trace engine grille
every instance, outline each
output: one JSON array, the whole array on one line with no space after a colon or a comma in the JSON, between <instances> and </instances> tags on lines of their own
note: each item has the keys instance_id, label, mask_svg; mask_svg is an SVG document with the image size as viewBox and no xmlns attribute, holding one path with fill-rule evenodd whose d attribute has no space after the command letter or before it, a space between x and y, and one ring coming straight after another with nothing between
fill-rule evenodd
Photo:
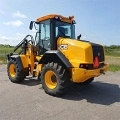
<instances>
[{"instance_id":1,"label":"engine grille","mask_svg":"<svg viewBox=\"0 0 120 120\"><path fill-rule=\"evenodd\" d=\"M105 60L104 55L104 50L102 46L97 44L91 43L93 51L93 60L96 59L94 58L98 56L99 62L101 62Z\"/></svg>"}]
</instances>

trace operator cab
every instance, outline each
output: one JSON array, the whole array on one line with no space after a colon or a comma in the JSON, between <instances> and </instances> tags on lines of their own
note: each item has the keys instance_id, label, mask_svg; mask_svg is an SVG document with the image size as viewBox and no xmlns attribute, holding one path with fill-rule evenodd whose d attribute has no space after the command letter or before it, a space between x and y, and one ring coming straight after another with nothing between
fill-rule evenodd
<instances>
[{"instance_id":1,"label":"operator cab","mask_svg":"<svg viewBox=\"0 0 120 120\"><path fill-rule=\"evenodd\" d=\"M30 25L30 29L34 28L33 27L33 22L35 26L35 28L38 28L36 33L35 40L37 46L39 46L40 50L40 54L44 54L47 50L56 50L57 48L57 39L60 37L66 38L75 39L75 21L72 19L75 17L71 16L73 17L64 17L60 15L46 15L48 16L41 17L37 19L37 22L31 21Z\"/></svg>"}]
</instances>

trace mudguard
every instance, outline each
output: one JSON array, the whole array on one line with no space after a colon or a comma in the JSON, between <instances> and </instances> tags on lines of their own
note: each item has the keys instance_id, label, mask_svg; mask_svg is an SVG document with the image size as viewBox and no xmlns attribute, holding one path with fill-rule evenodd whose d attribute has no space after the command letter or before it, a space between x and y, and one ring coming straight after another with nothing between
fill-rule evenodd
<instances>
[{"instance_id":1,"label":"mudguard","mask_svg":"<svg viewBox=\"0 0 120 120\"><path fill-rule=\"evenodd\" d=\"M23 69L23 65L21 59L19 55L14 55L10 56L10 59L12 59L16 61L20 71Z\"/></svg>"},{"instance_id":2,"label":"mudguard","mask_svg":"<svg viewBox=\"0 0 120 120\"><path fill-rule=\"evenodd\" d=\"M65 57L63 53L57 50L52 50L45 52L45 53L41 59L40 58L39 64L47 64L49 62L60 61L61 62L68 68L72 67L71 63L70 63L66 57Z\"/></svg>"},{"instance_id":3,"label":"mudguard","mask_svg":"<svg viewBox=\"0 0 120 120\"><path fill-rule=\"evenodd\" d=\"M23 62L20 55L13 55L9 56L8 62L11 58L12 59L15 60L19 69L19 71L22 71L22 75L28 76L29 74L29 67L27 66L23 66L25 65L21 62Z\"/></svg>"}]
</instances>

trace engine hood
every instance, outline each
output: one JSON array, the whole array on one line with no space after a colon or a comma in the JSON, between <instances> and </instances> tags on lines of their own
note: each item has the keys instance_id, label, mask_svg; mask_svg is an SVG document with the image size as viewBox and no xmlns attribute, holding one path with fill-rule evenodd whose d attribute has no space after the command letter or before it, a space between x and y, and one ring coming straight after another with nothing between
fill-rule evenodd
<instances>
[{"instance_id":1,"label":"engine hood","mask_svg":"<svg viewBox=\"0 0 120 120\"><path fill-rule=\"evenodd\" d=\"M65 55L74 67L78 67L80 63L88 63L92 64L93 62L93 56L92 47L90 43L88 42L78 40L66 38L59 38L57 42L57 46L60 51Z\"/></svg>"}]
</instances>

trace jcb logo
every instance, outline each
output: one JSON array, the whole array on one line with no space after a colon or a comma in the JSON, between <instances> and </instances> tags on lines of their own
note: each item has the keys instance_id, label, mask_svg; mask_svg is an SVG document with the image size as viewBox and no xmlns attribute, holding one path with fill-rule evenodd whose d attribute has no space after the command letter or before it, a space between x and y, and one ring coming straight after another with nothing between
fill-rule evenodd
<instances>
[{"instance_id":1,"label":"jcb logo","mask_svg":"<svg viewBox=\"0 0 120 120\"><path fill-rule=\"evenodd\" d=\"M63 49L68 49L68 44L60 44L59 46L58 44L58 49L65 50Z\"/></svg>"}]
</instances>

